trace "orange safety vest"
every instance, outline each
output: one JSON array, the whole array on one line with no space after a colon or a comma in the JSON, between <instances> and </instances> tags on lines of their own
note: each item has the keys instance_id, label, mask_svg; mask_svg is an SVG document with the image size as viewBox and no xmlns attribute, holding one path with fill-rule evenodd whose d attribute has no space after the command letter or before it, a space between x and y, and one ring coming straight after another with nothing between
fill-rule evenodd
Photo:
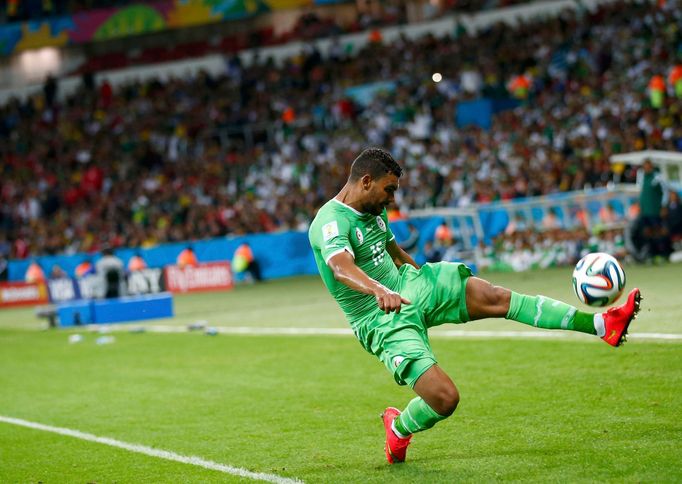
<instances>
[{"instance_id":1,"label":"orange safety vest","mask_svg":"<svg viewBox=\"0 0 682 484\"><path fill-rule=\"evenodd\" d=\"M199 264L196 255L192 250L188 249L184 249L178 256L177 261L177 265L183 268L188 266L195 267Z\"/></svg>"},{"instance_id":2,"label":"orange safety vest","mask_svg":"<svg viewBox=\"0 0 682 484\"><path fill-rule=\"evenodd\" d=\"M524 75L520 75L513 78L512 79L509 84L509 90L515 97L520 98L525 98L531 85L530 79Z\"/></svg>"},{"instance_id":3,"label":"orange safety vest","mask_svg":"<svg viewBox=\"0 0 682 484\"><path fill-rule=\"evenodd\" d=\"M435 233L435 239L439 241L444 241L446 240L451 241L453 237L453 235L451 229L446 225L439 225L436 230Z\"/></svg>"},{"instance_id":4,"label":"orange safety vest","mask_svg":"<svg viewBox=\"0 0 682 484\"><path fill-rule=\"evenodd\" d=\"M651 90L664 91L665 89L665 83L664 78L660 75L654 75L651 79L649 83L648 88Z\"/></svg>"},{"instance_id":5,"label":"orange safety vest","mask_svg":"<svg viewBox=\"0 0 682 484\"><path fill-rule=\"evenodd\" d=\"M128 270L132 272L135 271L143 270L143 269L147 268L147 265L143 258L139 256L132 256L128 263Z\"/></svg>"},{"instance_id":6,"label":"orange safety vest","mask_svg":"<svg viewBox=\"0 0 682 484\"><path fill-rule=\"evenodd\" d=\"M248 244L241 244L236 250L234 255L237 257L241 257L245 259L248 263L250 263L254 260L254 256L252 250Z\"/></svg>"},{"instance_id":7,"label":"orange safety vest","mask_svg":"<svg viewBox=\"0 0 682 484\"><path fill-rule=\"evenodd\" d=\"M36 262L32 262L29 266L25 275L25 281L29 283L44 282L46 279L44 272L40 266Z\"/></svg>"},{"instance_id":8,"label":"orange safety vest","mask_svg":"<svg viewBox=\"0 0 682 484\"><path fill-rule=\"evenodd\" d=\"M294 110L292 107L288 107L283 111L282 116L282 121L287 124L290 124L294 122L296 118L296 115Z\"/></svg>"}]
</instances>

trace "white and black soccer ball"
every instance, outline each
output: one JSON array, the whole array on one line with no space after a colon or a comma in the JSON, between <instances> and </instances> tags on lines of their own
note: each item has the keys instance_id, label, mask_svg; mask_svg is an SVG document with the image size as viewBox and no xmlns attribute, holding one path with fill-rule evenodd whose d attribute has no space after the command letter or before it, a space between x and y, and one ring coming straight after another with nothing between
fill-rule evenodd
<instances>
[{"instance_id":1,"label":"white and black soccer ball","mask_svg":"<svg viewBox=\"0 0 682 484\"><path fill-rule=\"evenodd\" d=\"M572 278L574 291L579 300L587 305L600 307L608 305L616 301L622 293L626 282L625 272L615 257L606 253L597 252L587 254L576 264Z\"/></svg>"}]
</instances>

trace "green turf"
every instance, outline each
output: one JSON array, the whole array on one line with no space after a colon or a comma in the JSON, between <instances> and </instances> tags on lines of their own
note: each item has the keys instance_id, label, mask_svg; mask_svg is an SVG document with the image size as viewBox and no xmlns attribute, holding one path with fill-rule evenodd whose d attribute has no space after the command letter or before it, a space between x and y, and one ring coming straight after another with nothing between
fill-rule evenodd
<instances>
[{"instance_id":1,"label":"green turf","mask_svg":"<svg viewBox=\"0 0 682 484\"><path fill-rule=\"evenodd\" d=\"M74 331L35 331L40 324L31 310L0 311L0 414L195 456L246 469L315 482L483 482L497 480L554 481L673 482L682 480L682 343L633 341L619 350L582 340L433 339L433 347L443 368L449 372L460 388L462 401L455 415L428 432L415 436L406 465L388 466L383 457L383 430L377 415L388 405L403 407L412 396L409 389L397 387L381 364L365 353L351 336L206 336L202 334L115 333L115 344L95 345L98 334L85 333L83 342L69 345L67 338ZM68 437L0 423L0 482L231 482L239 479L189 465L171 462ZM162 323L182 324L203 319L214 325L344 327L343 319L316 278L299 278L240 288L227 294L201 294L176 298L177 318ZM629 282L642 288L646 298L642 317L635 324L639 331L680 332L682 266L628 268ZM563 269L523 274L493 274L486 276L499 284L574 301ZM501 320L458 327L519 329L523 326Z\"/></svg>"}]
</instances>

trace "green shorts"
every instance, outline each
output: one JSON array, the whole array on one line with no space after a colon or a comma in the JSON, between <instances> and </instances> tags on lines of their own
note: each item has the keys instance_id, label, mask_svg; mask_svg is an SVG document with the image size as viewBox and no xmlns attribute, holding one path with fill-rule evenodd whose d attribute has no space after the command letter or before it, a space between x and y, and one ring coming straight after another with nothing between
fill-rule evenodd
<instances>
[{"instance_id":1,"label":"green shorts","mask_svg":"<svg viewBox=\"0 0 682 484\"><path fill-rule=\"evenodd\" d=\"M411 301L411 305L402 305L400 313L385 314L379 309L364 318L354 321L352 325L355 333L364 348L379 358L393 375L398 384L412 387L423 373L436 363L428 338L428 328L446 323L464 323L469 321L465 295L466 281L473 274L465 264L443 262L426 264L418 270L407 264L400 267L400 282L398 290L401 296Z\"/></svg>"}]
</instances>

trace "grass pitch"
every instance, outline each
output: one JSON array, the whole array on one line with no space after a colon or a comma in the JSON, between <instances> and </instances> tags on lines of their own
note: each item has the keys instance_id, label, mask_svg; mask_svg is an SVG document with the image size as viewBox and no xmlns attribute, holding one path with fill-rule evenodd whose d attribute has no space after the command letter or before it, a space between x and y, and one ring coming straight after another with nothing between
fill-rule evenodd
<instances>
[{"instance_id":1,"label":"grass pitch","mask_svg":"<svg viewBox=\"0 0 682 484\"><path fill-rule=\"evenodd\" d=\"M311 482L436 482L510 480L537 481L682 481L682 343L636 339L616 350L589 336L561 340L448 338L433 332L433 347L442 367L455 379L463 398L455 415L427 432L415 436L405 465L388 466L383 455L383 431L378 415L388 404L402 408L413 396L409 389L396 386L382 365L362 349L352 336L280 336L172 334L114 332L115 344L95 345L100 334L80 331L84 341L70 345L66 339L76 331L44 330L31 309L0 311L0 415L73 429L256 471ZM0 482L234 482L242 479L196 466L166 461L95 443L0 422ZM221 294L200 294L176 298L176 319L124 326L134 328L158 324L184 326L201 320L212 326L295 327L346 328L341 314L316 277L267 282ZM640 286L644 298L641 316L631 327L631 332L682 333L682 266L627 267L629 287ZM568 269L516 274L488 274L483 277L522 292L544 294L574 303ZM462 324L455 329L525 330L524 325L500 320Z\"/></svg>"}]
</instances>

